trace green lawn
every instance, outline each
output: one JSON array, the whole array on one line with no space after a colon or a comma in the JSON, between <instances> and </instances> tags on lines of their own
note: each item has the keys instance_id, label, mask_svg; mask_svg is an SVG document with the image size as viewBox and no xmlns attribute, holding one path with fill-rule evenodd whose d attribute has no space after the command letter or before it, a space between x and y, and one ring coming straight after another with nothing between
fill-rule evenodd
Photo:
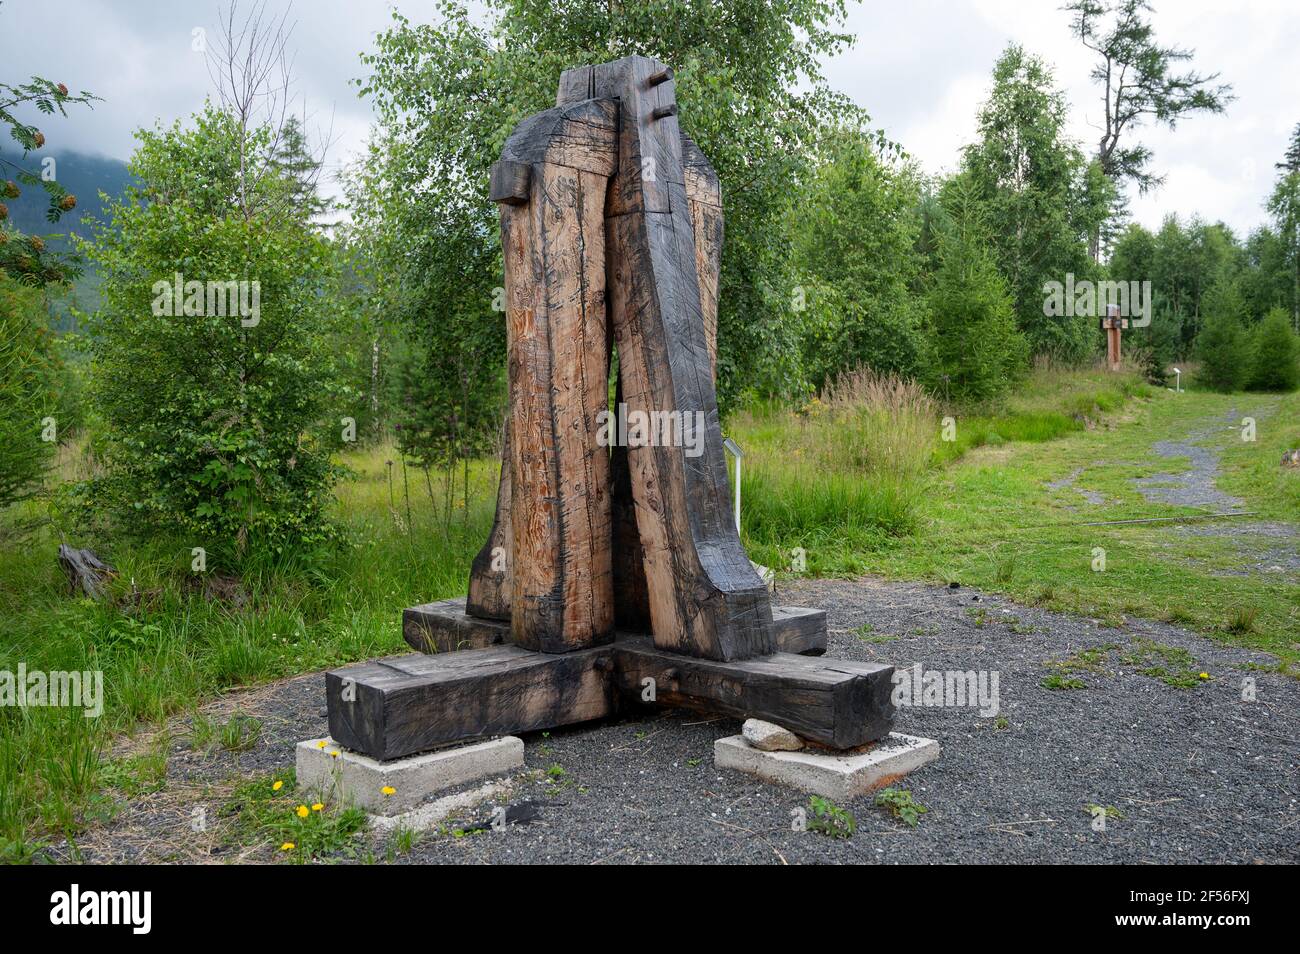
<instances>
[{"instance_id":1,"label":"green lawn","mask_svg":"<svg viewBox=\"0 0 1300 954\"><path fill-rule=\"evenodd\" d=\"M1117 622L1123 615L1176 621L1228 642L1274 653L1289 667L1300 658L1300 572L1263 572L1250 565L1256 548L1249 539L1183 532L1183 528L1224 529L1232 526L1229 520L1095 526L1102 522L1155 517L1190 517L1205 510L1146 501L1132 479L1186 471L1190 460L1155 458L1151 445L1215 428L1201 444L1221 454L1217 488L1244 500L1244 508L1260 515L1235 521L1300 522L1300 471L1278 466L1284 449L1300 446L1300 395L1224 395L1149 389L1146 396L1111 406L1088 427L1065 430L1056 440L1000 443L969 449L957 462L932 474L919 498L913 534L878 537L872 547L843 551L833 545L824 557L803 541L762 548L774 567L786 567L779 550L805 544L810 567L832 573L870 572L893 578L956 582L1006 593L1020 600ZM1256 418L1256 441L1241 440L1243 417ZM1300 537L1260 542L1296 551ZM1073 485L1054 489L1046 486L1078 471ZM978 416L974 426L985 432L997 415ZM1103 503L1088 504L1079 488L1102 496ZM1092 568L1100 550L1105 552L1104 572ZM1068 406L1076 399L1062 390L1056 402ZM966 422L956 414L959 439Z\"/></svg>"}]
</instances>

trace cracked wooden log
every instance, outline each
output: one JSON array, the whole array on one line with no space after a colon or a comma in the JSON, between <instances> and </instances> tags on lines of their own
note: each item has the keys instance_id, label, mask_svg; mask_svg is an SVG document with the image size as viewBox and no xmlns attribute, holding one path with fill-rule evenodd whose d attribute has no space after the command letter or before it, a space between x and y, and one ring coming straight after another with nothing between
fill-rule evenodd
<instances>
[{"instance_id":1,"label":"cracked wooden log","mask_svg":"<svg viewBox=\"0 0 1300 954\"><path fill-rule=\"evenodd\" d=\"M682 139L676 114L674 82L663 64L645 57L632 57L567 73L561 89L580 87L580 81L568 74L590 71L589 87L597 97L619 99L618 171L611 181L606 206L607 260L611 320L617 343L620 379L629 415L640 411L652 421L675 423L678 439L665 441L661 430L648 445L630 446L627 452L655 646L682 653L719 660L739 660L774 650L771 610L767 591L744 552L732 517L710 354L702 311L694 232L687 198Z\"/></svg>"},{"instance_id":2,"label":"cracked wooden log","mask_svg":"<svg viewBox=\"0 0 1300 954\"><path fill-rule=\"evenodd\" d=\"M512 639L517 645L545 652L566 652L608 641L614 632L610 546L608 450L597 445L598 413L608 403L603 205L608 181L614 170L617 105L609 100L586 100L533 115L516 127L492 173L492 198L499 202L505 281L510 396L509 485L500 492L510 495L508 560Z\"/></svg>"},{"instance_id":3,"label":"cracked wooden log","mask_svg":"<svg viewBox=\"0 0 1300 954\"><path fill-rule=\"evenodd\" d=\"M58 550L58 560L68 580L71 592L75 595L79 592L94 600L100 599L105 594L105 583L117 575L113 567L103 562L89 549L77 549L61 543Z\"/></svg>"}]
</instances>

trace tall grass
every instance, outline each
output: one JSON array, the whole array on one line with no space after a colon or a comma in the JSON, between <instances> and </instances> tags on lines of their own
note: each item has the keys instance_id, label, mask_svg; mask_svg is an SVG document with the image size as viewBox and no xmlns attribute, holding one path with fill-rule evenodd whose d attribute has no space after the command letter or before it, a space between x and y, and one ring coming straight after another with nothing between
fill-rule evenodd
<instances>
[{"instance_id":1,"label":"tall grass","mask_svg":"<svg viewBox=\"0 0 1300 954\"><path fill-rule=\"evenodd\" d=\"M798 411L752 412L736 416L730 427L746 451L742 473L742 531L756 559L781 569L789 565L797 547L813 573L861 570L860 554L888 539L914 530L916 509L938 434L934 403L916 383L861 368L841 375L821 394Z\"/></svg>"},{"instance_id":2,"label":"tall grass","mask_svg":"<svg viewBox=\"0 0 1300 954\"><path fill-rule=\"evenodd\" d=\"M464 593L470 561L490 531L497 465L484 460L471 466L468 507L463 497L462 475L427 475L408 464L405 483L396 449L381 445L349 454L344 460L354 477L339 487L334 512L345 538L328 551L252 558L235 583L239 599L218 599L193 582L188 541L168 540L100 545L99 553L119 569L112 600L100 603L71 598L55 558L58 540L49 530L0 549L0 670L98 670L104 673L104 714L88 720L79 709L0 707L0 858L24 858L41 837L76 830L82 813L111 770L102 760L107 743L116 735L190 709L200 701L233 688L405 649L399 625L402 607ZM71 459L61 462L73 471L86 467L85 461ZM394 471L392 502L389 491L389 460Z\"/></svg>"},{"instance_id":3,"label":"tall grass","mask_svg":"<svg viewBox=\"0 0 1300 954\"><path fill-rule=\"evenodd\" d=\"M1091 368L1059 367L1041 359L1027 380L1015 391L997 401L978 406L949 408L943 412L953 417L956 427L955 440L939 442L935 449L936 463L949 464L974 448L999 445L1009 442L1043 442L1096 426L1105 416L1118 410L1133 397L1150 397L1152 390L1135 368L1130 367L1119 373L1112 373L1102 365Z\"/></svg>"}]
</instances>

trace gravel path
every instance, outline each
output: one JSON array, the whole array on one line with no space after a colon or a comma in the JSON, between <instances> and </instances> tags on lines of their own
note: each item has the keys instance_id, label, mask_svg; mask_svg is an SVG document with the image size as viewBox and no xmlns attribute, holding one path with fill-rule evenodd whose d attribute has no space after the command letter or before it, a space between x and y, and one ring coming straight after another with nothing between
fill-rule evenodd
<instances>
[{"instance_id":1,"label":"gravel path","mask_svg":"<svg viewBox=\"0 0 1300 954\"><path fill-rule=\"evenodd\" d=\"M1191 468L1180 474L1163 473L1133 480L1137 488L1147 500L1179 506L1200 507L1210 509L1229 510L1243 507L1244 501L1221 491L1215 485L1220 455L1217 450L1205 447L1202 443L1239 425L1240 417L1234 408L1226 413L1223 418L1179 441L1161 441L1153 444L1152 449L1157 456L1164 458L1189 458Z\"/></svg>"},{"instance_id":2,"label":"gravel path","mask_svg":"<svg viewBox=\"0 0 1300 954\"><path fill-rule=\"evenodd\" d=\"M929 668L998 672L1001 718L984 718L973 708L900 709L896 729L941 741L943 756L902 782L929 811L912 830L864 799L848 804L860 827L847 841L791 831L791 812L807 802L796 792L712 767L712 742L739 730L737 722L676 711L526 737L528 773L514 780L511 801L532 798L541 804L540 821L468 837L428 834L400 862L652 863L657 862L1295 862L1300 859L1299 682L1245 666L1271 663L1271 656L1226 647L1169 625L1138 621L1117 629L971 591L867 580L807 582L781 589L780 602L826 607L832 623L830 655ZM222 784L291 763L294 742L325 733L322 677L317 673L222 700L212 711L241 709L264 719L263 737L251 752L196 754L175 742L165 790L136 800L79 842L84 860L211 860L205 840L188 833L193 805L217 798ZM1119 660L1125 647L1142 638L1188 650L1212 679L1190 689L1174 688ZM1107 644L1121 644L1093 671L1077 672L1087 689L1054 691L1041 687L1049 663ZM1092 830L1088 803L1119 811L1102 832ZM1256 702L1241 699L1245 677L1256 679ZM486 821L489 807L463 812L465 821ZM260 848L241 858L267 861L274 852ZM540 771L555 765L564 769L557 782Z\"/></svg>"}]
</instances>

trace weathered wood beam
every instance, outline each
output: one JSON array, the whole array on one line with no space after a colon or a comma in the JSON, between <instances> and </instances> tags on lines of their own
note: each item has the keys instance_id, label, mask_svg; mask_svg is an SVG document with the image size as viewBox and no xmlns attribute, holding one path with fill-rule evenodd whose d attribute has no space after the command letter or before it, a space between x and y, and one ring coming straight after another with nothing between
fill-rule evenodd
<instances>
[{"instance_id":1,"label":"weathered wood beam","mask_svg":"<svg viewBox=\"0 0 1300 954\"><path fill-rule=\"evenodd\" d=\"M510 626L508 621L484 618L469 612L466 598L461 597L410 607L403 611L403 636L408 645L418 651L428 653L445 653L506 643L510 642ZM789 606L773 606L773 635L779 652L819 655L825 652L827 645L826 614L824 610ZM624 629L620 626L619 630L626 634L643 634L649 630Z\"/></svg>"},{"instance_id":2,"label":"weathered wood beam","mask_svg":"<svg viewBox=\"0 0 1300 954\"><path fill-rule=\"evenodd\" d=\"M839 750L855 748L887 735L895 713L891 700L893 666L779 653L730 662L687 657L657 647L644 637L616 642L615 667L617 686L630 700L644 699L652 686L655 705L678 706L743 718L759 718L782 726L802 737Z\"/></svg>"},{"instance_id":3,"label":"weathered wood beam","mask_svg":"<svg viewBox=\"0 0 1300 954\"><path fill-rule=\"evenodd\" d=\"M499 200L504 262L510 393L510 584L512 639L517 645L547 652L567 652L609 640L613 633L608 452L597 445L598 413L607 403L606 319L603 206L616 158L617 103L592 99L548 110L522 121L510 138L492 175L493 195Z\"/></svg>"},{"instance_id":4,"label":"weathered wood beam","mask_svg":"<svg viewBox=\"0 0 1300 954\"><path fill-rule=\"evenodd\" d=\"M411 654L358 664L325 674L330 736L343 746L380 760L395 759L463 740L544 729L603 717L613 713L615 700L610 679L611 660L607 646L561 654L537 653L510 644L438 655Z\"/></svg>"},{"instance_id":5,"label":"weathered wood beam","mask_svg":"<svg viewBox=\"0 0 1300 954\"><path fill-rule=\"evenodd\" d=\"M619 99L618 172L611 181L606 210L611 317L617 341L620 376L628 408L661 420L678 416L694 429L700 454L688 453L685 440L627 449L639 537L643 548L653 634L657 646L709 659L736 660L773 651L769 594L743 551L732 517L711 362L702 317L693 230L685 190L681 136L675 112L674 80L651 81L666 65L644 57L630 57L594 67L595 95Z\"/></svg>"},{"instance_id":6,"label":"weathered wood beam","mask_svg":"<svg viewBox=\"0 0 1300 954\"><path fill-rule=\"evenodd\" d=\"M682 141L686 194L695 247L695 266L700 293L701 311L715 389L716 383L718 309L724 224L720 179L708 159L693 140L683 134Z\"/></svg>"},{"instance_id":7,"label":"weathered wood beam","mask_svg":"<svg viewBox=\"0 0 1300 954\"><path fill-rule=\"evenodd\" d=\"M891 666L778 653L731 663L686 656L656 648L648 638L637 637L563 654L536 653L510 644L434 655L415 654L365 662L326 673L330 735L343 746L381 760L397 758L456 742L488 736L534 731L606 717L623 705L653 704L685 707L742 718L757 717L783 725L806 739L840 750L854 748L885 736L893 720Z\"/></svg>"}]
</instances>

